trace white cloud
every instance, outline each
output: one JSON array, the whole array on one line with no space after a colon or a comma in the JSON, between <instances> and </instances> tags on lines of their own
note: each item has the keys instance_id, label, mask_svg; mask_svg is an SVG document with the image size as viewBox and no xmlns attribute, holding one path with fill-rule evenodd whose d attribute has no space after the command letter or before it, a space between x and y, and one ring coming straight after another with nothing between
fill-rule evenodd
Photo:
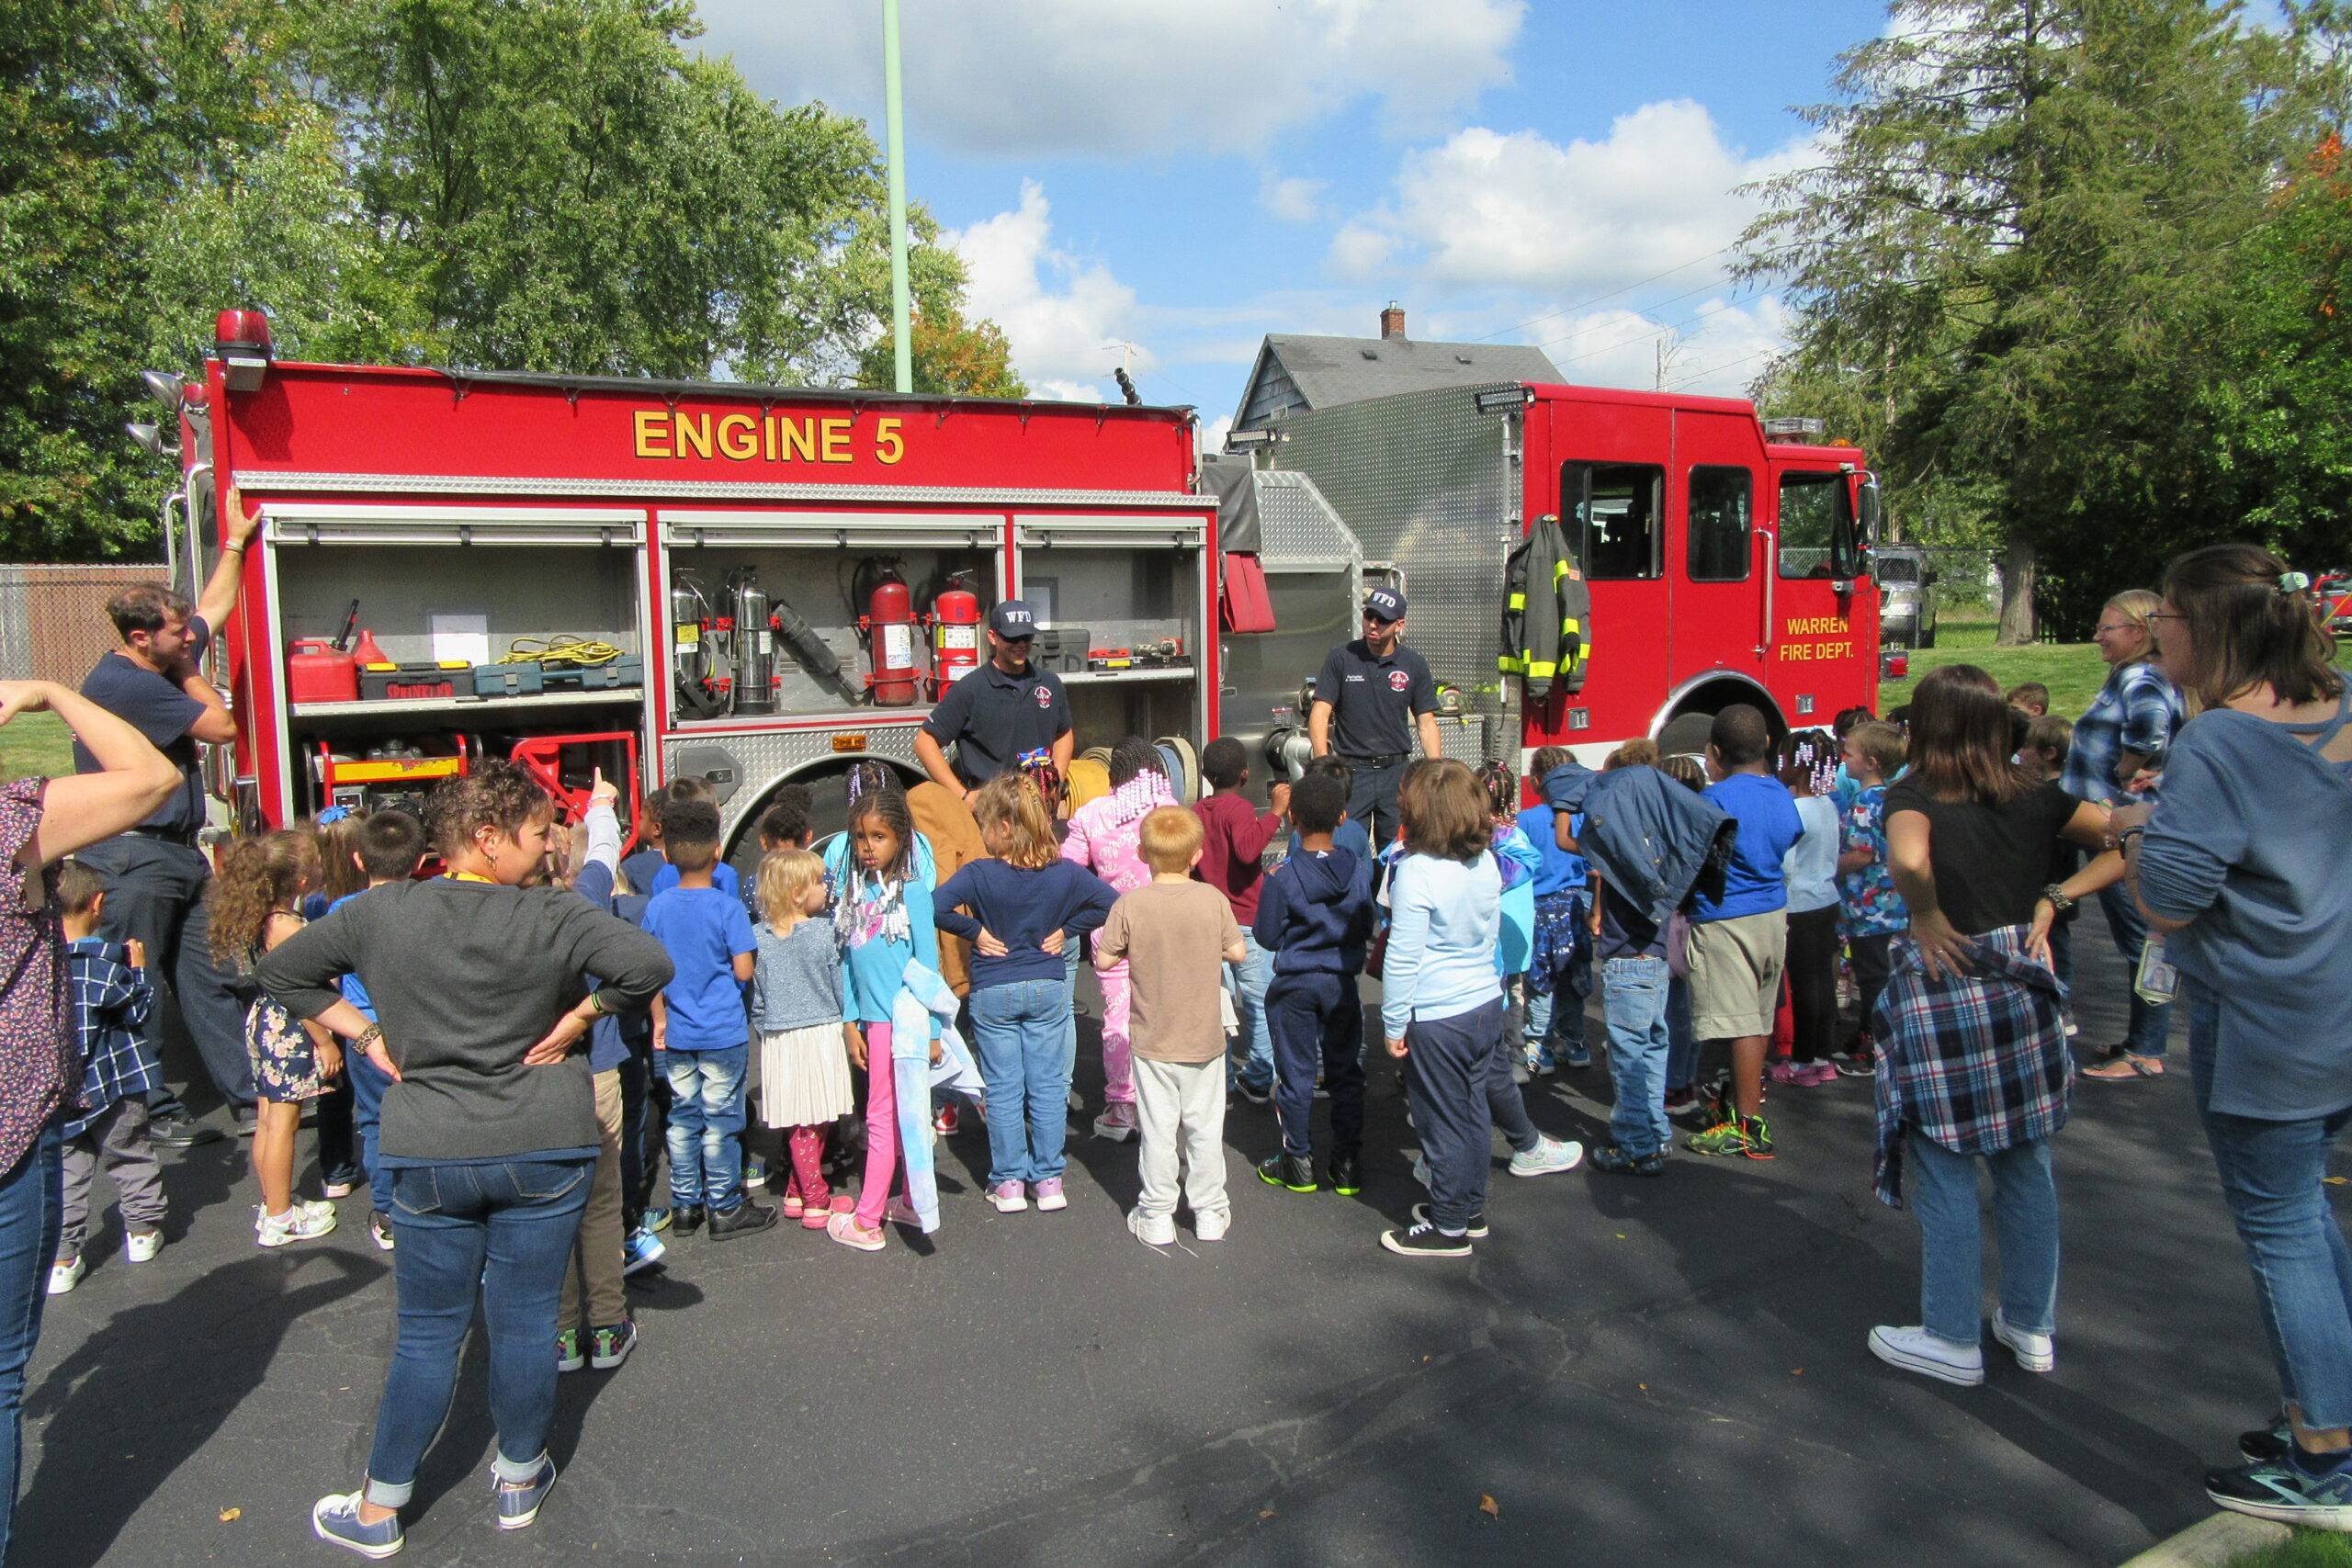
<instances>
[{"instance_id":1,"label":"white cloud","mask_svg":"<svg viewBox=\"0 0 2352 1568\"><path fill-rule=\"evenodd\" d=\"M1302 177L1280 177L1270 168L1261 176L1259 202L1261 209L1279 220L1295 223L1313 222L1326 215L1321 195L1328 182Z\"/></svg>"},{"instance_id":2,"label":"white cloud","mask_svg":"<svg viewBox=\"0 0 2352 1568\"><path fill-rule=\"evenodd\" d=\"M1523 0L905 0L901 33L906 109L910 134L961 152L998 155L1076 153L1121 157L1262 151L1280 131L1317 122L1363 98L1376 99L1395 133L1430 134L1487 87L1510 79L1507 53L1520 31ZM756 87L787 103L819 97L879 119L881 33L876 7L831 0L701 0L707 52L729 55Z\"/></svg>"},{"instance_id":3,"label":"white cloud","mask_svg":"<svg viewBox=\"0 0 2352 1568\"><path fill-rule=\"evenodd\" d=\"M1793 149L1750 160L1725 144L1705 108L1687 100L1650 104L1615 119L1606 140L1556 144L1529 130L1508 134L1483 128L1463 129L1436 147L1408 152L1401 162L1393 201L1349 220L1331 243L1329 264L1340 276L1362 281L1398 265L1445 290L1496 287L1579 294L1622 287L1707 256L1732 243L1754 213L1754 198L1735 194L1736 186L1789 165Z\"/></svg>"},{"instance_id":4,"label":"white cloud","mask_svg":"<svg viewBox=\"0 0 2352 1568\"><path fill-rule=\"evenodd\" d=\"M1668 389L1735 397L1765 368L1784 340L1788 311L1775 296L1740 304L1724 293L1646 313L1624 307L1575 313L1541 323L1532 333L1568 383L1652 389L1657 385L1660 340L1667 350L1666 382Z\"/></svg>"},{"instance_id":5,"label":"white cloud","mask_svg":"<svg viewBox=\"0 0 2352 1568\"><path fill-rule=\"evenodd\" d=\"M1234 423L1231 414L1219 414L1200 423L1197 427L1199 437L1199 451L1207 454L1215 454L1223 452L1225 439Z\"/></svg>"},{"instance_id":6,"label":"white cloud","mask_svg":"<svg viewBox=\"0 0 2352 1568\"><path fill-rule=\"evenodd\" d=\"M1073 400L1102 401L1100 387L1119 352L1106 344L1131 337L1136 293L1099 263L1086 261L1053 247L1049 205L1040 185L1024 180L1018 207L942 236L961 256L967 273L967 313L996 321L1006 333L1015 367L1038 396ZM1138 376L1159 364L1155 355L1139 348L1131 363Z\"/></svg>"}]
</instances>

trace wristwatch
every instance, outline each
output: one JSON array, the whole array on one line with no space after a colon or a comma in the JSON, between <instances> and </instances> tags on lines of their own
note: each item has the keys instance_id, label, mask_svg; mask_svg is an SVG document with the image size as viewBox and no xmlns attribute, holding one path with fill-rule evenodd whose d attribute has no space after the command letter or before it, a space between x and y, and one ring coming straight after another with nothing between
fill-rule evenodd
<instances>
[{"instance_id":1,"label":"wristwatch","mask_svg":"<svg viewBox=\"0 0 2352 1568\"><path fill-rule=\"evenodd\" d=\"M2061 885L2053 883L2043 887L2041 892L2041 897L2052 904L2055 909L2062 913L2076 904L2075 898L2064 892Z\"/></svg>"}]
</instances>

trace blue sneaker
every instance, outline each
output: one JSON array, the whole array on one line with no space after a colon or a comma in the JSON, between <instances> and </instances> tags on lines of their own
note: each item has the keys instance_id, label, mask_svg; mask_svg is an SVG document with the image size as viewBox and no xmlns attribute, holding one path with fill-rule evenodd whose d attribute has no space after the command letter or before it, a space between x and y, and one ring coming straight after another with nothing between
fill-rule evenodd
<instances>
[{"instance_id":1,"label":"blue sneaker","mask_svg":"<svg viewBox=\"0 0 2352 1568\"><path fill-rule=\"evenodd\" d=\"M646 1234L657 1234L671 1227L673 1220L673 1210L665 1205L647 1208L642 1214L639 1229Z\"/></svg>"},{"instance_id":2,"label":"blue sneaker","mask_svg":"<svg viewBox=\"0 0 2352 1568\"><path fill-rule=\"evenodd\" d=\"M1589 1068L1593 1061L1589 1047L1580 1043L1570 1044L1559 1058L1561 1065L1572 1069Z\"/></svg>"},{"instance_id":3,"label":"blue sneaker","mask_svg":"<svg viewBox=\"0 0 2352 1568\"><path fill-rule=\"evenodd\" d=\"M524 1485L514 1486L499 1480L494 1470L492 1473L493 1489L498 1513L498 1528L503 1530L521 1529L531 1525L559 1474L551 1457L543 1455L534 1478Z\"/></svg>"},{"instance_id":4,"label":"blue sneaker","mask_svg":"<svg viewBox=\"0 0 2352 1568\"><path fill-rule=\"evenodd\" d=\"M397 1513L370 1525L361 1523L358 1509L365 1497L365 1489L351 1494L328 1495L314 1504L311 1516L314 1533L322 1540L373 1560L380 1560L399 1553L404 1548L404 1538Z\"/></svg>"},{"instance_id":5,"label":"blue sneaker","mask_svg":"<svg viewBox=\"0 0 2352 1568\"><path fill-rule=\"evenodd\" d=\"M648 1228L641 1226L628 1233L624 1242L624 1276L635 1273L660 1262L666 1254L666 1245Z\"/></svg>"},{"instance_id":6,"label":"blue sneaker","mask_svg":"<svg viewBox=\"0 0 2352 1568\"><path fill-rule=\"evenodd\" d=\"M2309 1474L2291 1455L2286 1460L2211 1471L2206 1475L2206 1490L2213 1502L2226 1509L2297 1527L2342 1532L2352 1531L2352 1463L2341 1464L2321 1475Z\"/></svg>"}]
</instances>

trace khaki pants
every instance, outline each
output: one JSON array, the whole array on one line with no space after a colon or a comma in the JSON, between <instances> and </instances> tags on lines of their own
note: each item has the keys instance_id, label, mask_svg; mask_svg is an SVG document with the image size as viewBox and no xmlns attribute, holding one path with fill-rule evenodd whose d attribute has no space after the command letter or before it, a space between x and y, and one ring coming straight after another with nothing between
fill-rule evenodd
<instances>
[{"instance_id":1,"label":"khaki pants","mask_svg":"<svg viewBox=\"0 0 2352 1568\"><path fill-rule=\"evenodd\" d=\"M1227 1058L1222 1055L1205 1063L1174 1063L1136 1056L1133 1065L1140 1142L1141 1190L1136 1205L1138 1213L1150 1216L1172 1215L1176 1205L1181 1166L1184 1198L1196 1220L1204 1214L1227 1215L1229 1212L1225 1182L1225 1151L1222 1139L1226 1093Z\"/></svg>"},{"instance_id":2,"label":"khaki pants","mask_svg":"<svg viewBox=\"0 0 2352 1568\"><path fill-rule=\"evenodd\" d=\"M1785 909L1691 925L1689 942L1689 980L1694 1034L1702 1041L1770 1035L1784 966L1788 928Z\"/></svg>"},{"instance_id":3,"label":"khaki pants","mask_svg":"<svg viewBox=\"0 0 2352 1568\"><path fill-rule=\"evenodd\" d=\"M610 1327L628 1318L623 1273L622 1174L621 1168L622 1100L619 1071L611 1069L594 1074L594 1084L601 1147L590 1192L580 1226L574 1258L566 1268L557 1322L560 1330L582 1327L582 1295L583 1280L587 1300L587 1327Z\"/></svg>"}]
</instances>

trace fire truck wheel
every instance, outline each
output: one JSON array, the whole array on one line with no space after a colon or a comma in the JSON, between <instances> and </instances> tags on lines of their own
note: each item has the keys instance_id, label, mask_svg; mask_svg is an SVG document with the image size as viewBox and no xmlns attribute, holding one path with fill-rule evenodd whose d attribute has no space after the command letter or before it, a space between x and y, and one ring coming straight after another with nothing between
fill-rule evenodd
<instances>
[{"instance_id":1,"label":"fire truck wheel","mask_svg":"<svg viewBox=\"0 0 2352 1568\"><path fill-rule=\"evenodd\" d=\"M1668 723L1657 738L1661 755L1668 757L1679 755L1702 756L1708 744L1714 715L1705 712L1690 712L1679 716Z\"/></svg>"}]
</instances>

